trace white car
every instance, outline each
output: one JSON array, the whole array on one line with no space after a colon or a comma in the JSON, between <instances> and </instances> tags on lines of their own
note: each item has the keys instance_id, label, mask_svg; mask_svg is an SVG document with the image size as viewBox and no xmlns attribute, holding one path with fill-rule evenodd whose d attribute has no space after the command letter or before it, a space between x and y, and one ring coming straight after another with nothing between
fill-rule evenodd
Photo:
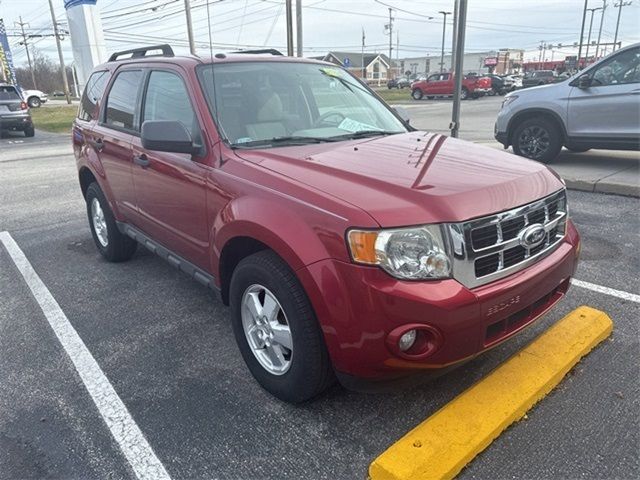
<instances>
[{"instance_id":1,"label":"white car","mask_svg":"<svg viewBox=\"0 0 640 480\"><path fill-rule=\"evenodd\" d=\"M48 95L40 90L23 90L23 96L24 100L30 108L37 108L48 101Z\"/></svg>"},{"instance_id":2,"label":"white car","mask_svg":"<svg viewBox=\"0 0 640 480\"><path fill-rule=\"evenodd\" d=\"M640 150L640 43L636 43L615 52L571 77L553 84L534 87L510 93L505 98L495 124L495 138L506 148L512 145L514 153L541 162L549 162L556 158L563 146L574 152L583 152L593 148L615 150Z\"/></svg>"}]
</instances>

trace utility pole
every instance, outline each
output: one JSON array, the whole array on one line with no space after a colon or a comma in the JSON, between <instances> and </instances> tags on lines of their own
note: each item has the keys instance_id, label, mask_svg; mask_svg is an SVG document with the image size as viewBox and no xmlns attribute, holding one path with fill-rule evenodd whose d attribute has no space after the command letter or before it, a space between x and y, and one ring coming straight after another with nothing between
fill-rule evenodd
<instances>
[{"instance_id":1,"label":"utility pole","mask_svg":"<svg viewBox=\"0 0 640 480\"><path fill-rule=\"evenodd\" d=\"M366 67L364 59L365 41L365 32L363 27L362 30L362 46L361 55L362 75L362 79L366 82L367 75L366 74Z\"/></svg>"},{"instance_id":2,"label":"utility pole","mask_svg":"<svg viewBox=\"0 0 640 480\"><path fill-rule=\"evenodd\" d=\"M400 71L399 52L399 32L397 29L396 34L396 74L397 78L402 76L402 72Z\"/></svg>"},{"instance_id":3,"label":"utility pole","mask_svg":"<svg viewBox=\"0 0 640 480\"><path fill-rule=\"evenodd\" d=\"M451 14L451 12L441 11L438 12L443 15L443 25L442 42L441 53L440 68L440 72L444 72L444 47L445 43L446 27L446 17Z\"/></svg>"},{"instance_id":4,"label":"utility pole","mask_svg":"<svg viewBox=\"0 0 640 480\"><path fill-rule=\"evenodd\" d=\"M580 62L582 51L584 32L585 23L586 19L586 15L588 4L588 0L585 0L584 5L582 18L581 29L579 47L578 54L577 65L578 71L580 68Z\"/></svg>"},{"instance_id":5,"label":"utility pole","mask_svg":"<svg viewBox=\"0 0 640 480\"><path fill-rule=\"evenodd\" d=\"M541 69L542 55L544 40L541 40L540 43L539 50L539 54L538 69Z\"/></svg>"},{"instance_id":6,"label":"utility pole","mask_svg":"<svg viewBox=\"0 0 640 480\"><path fill-rule=\"evenodd\" d=\"M52 0L49 0L50 11L53 24L54 35L55 35L60 65L63 82L64 91L66 99L68 104L71 104L68 81L66 73L66 69L61 45L60 36L58 31L58 27L53 6Z\"/></svg>"},{"instance_id":7,"label":"utility pole","mask_svg":"<svg viewBox=\"0 0 640 480\"><path fill-rule=\"evenodd\" d=\"M460 124L460 108L463 73L464 49L466 24L467 0L459 0L458 16L457 21L457 35L456 44L454 76L455 88L453 98L452 119L450 127L452 137L457 138L458 136Z\"/></svg>"},{"instance_id":8,"label":"utility pole","mask_svg":"<svg viewBox=\"0 0 640 480\"><path fill-rule=\"evenodd\" d=\"M35 74L32 63L29 50L27 36L24 29L25 25L30 25L22 21L21 15L19 18L20 22L14 22L15 25L19 25L21 28L21 32L23 40L22 44L24 45L26 52L27 58L32 80L33 89L37 89L36 79L35 78Z\"/></svg>"},{"instance_id":9,"label":"utility pole","mask_svg":"<svg viewBox=\"0 0 640 480\"><path fill-rule=\"evenodd\" d=\"M600 44L603 25L604 16L607 6L606 0L603 0L603 4L600 22L598 37L596 49L596 60L597 60L600 48Z\"/></svg>"},{"instance_id":10,"label":"utility pole","mask_svg":"<svg viewBox=\"0 0 640 480\"><path fill-rule=\"evenodd\" d=\"M285 6L286 8L286 26L287 48L287 55L291 57L294 56L293 37L293 33L292 16L293 18L292 9L292 0L286 0Z\"/></svg>"},{"instance_id":11,"label":"utility pole","mask_svg":"<svg viewBox=\"0 0 640 480\"><path fill-rule=\"evenodd\" d=\"M297 41L296 46L297 57L303 57L303 37L302 14L302 0L296 0L296 37Z\"/></svg>"},{"instance_id":12,"label":"utility pole","mask_svg":"<svg viewBox=\"0 0 640 480\"><path fill-rule=\"evenodd\" d=\"M196 55L196 49L194 39L193 28L192 24L191 9L190 0L184 0L187 27L188 43L189 41L190 52L192 55Z\"/></svg>"},{"instance_id":13,"label":"utility pole","mask_svg":"<svg viewBox=\"0 0 640 480\"><path fill-rule=\"evenodd\" d=\"M452 45L451 66L451 71L455 71L455 60L456 44L458 24L457 21L459 6L459 0L454 0L453 21Z\"/></svg>"},{"instance_id":14,"label":"utility pole","mask_svg":"<svg viewBox=\"0 0 640 480\"><path fill-rule=\"evenodd\" d=\"M585 56L585 67L588 61L588 57L589 49L591 41L591 36L593 20L594 12L601 9L603 7L599 7L595 8L588 8L587 10L591 12L589 30L588 35L587 46Z\"/></svg>"},{"instance_id":15,"label":"utility pole","mask_svg":"<svg viewBox=\"0 0 640 480\"><path fill-rule=\"evenodd\" d=\"M393 71L391 67L392 59L392 46L393 38L392 40L393 34L393 25L392 8L390 7L388 8L389 14L389 55L388 55L391 73L393 73Z\"/></svg>"},{"instance_id":16,"label":"utility pole","mask_svg":"<svg viewBox=\"0 0 640 480\"><path fill-rule=\"evenodd\" d=\"M618 35L619 26L621 15L622 7L631 5L631 2L624 2L620 0L618 4L614 6L618 8L618 13L615 32L614 40L613 44L612 51L615 51Z\"/></svg>"}]
</instances>

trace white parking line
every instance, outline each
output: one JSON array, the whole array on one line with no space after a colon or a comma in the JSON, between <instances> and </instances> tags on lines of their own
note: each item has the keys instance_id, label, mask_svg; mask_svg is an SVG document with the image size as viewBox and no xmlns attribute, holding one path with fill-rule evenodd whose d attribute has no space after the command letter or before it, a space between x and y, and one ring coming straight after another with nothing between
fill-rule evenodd
<instances>
[{"instance_id":1,"label":"white parking line","mask_svg":"<svg viewBox=\"0 0 640 480\"><path fill-rule=\"evenodd\" d=\"M31 291L61 344L74 365L83 383L120 448L139 479L162 480L171 478L154 452L106 376L52 295L37 274L20 248L8 232L0 232L0 239Z\"/></svg>"},{"instance_id":2,"label":"white parking line","mask_svg":"<svg viewBox=\"0 0 640 480\"><path fill-rule=\"evenodd\" d=\"M628 300L636 303L640 303L640 295L635 294L602 286L595 284L579 280L572 279L572 284L582 288L590 290L619 298L624 300Z\"/></svg>"}]
</instances>

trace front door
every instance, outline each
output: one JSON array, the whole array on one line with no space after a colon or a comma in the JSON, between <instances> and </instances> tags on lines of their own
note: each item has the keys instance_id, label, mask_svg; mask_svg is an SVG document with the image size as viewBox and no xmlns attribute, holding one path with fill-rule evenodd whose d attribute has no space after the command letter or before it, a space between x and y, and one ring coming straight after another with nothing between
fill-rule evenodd
<instances>
[{"instance_id":1,"label":"front door","mask_svg":"<svg viewBox=\"0 0 640 480\"><path fill-rule=\"evenodd\" d=\"M568 134L573 137L580 137L616 139L637 139L640 135L640 46L613 55L609 59L587 73L591 79L591 85L587 88L572 87L570 94L568 106Z\"/></svg>"},{"instance_id":2,"label":"front door","mask_svg":"<svg viewBox=\"0 0 640 480\"><path fill-rule=\"evenodd\" d=\"M209 224L206 212L206 175L209 168L192 155L143 150L140 138L134 138L132 148L133 174L139 217L139 228L164 246L191 262L203 268L207 268L209 255ZM142 110L141 124L149 120L172 120L182 122L190 133L196 144L202 144L200 126L183 79L178 71L162 70L152 70L149 75Z\"/></svg>"}]
</instances>

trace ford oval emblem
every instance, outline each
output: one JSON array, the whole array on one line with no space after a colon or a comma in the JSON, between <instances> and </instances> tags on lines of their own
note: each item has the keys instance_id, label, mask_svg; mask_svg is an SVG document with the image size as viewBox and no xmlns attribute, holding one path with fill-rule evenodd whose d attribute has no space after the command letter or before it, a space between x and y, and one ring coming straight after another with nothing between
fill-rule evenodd
<instances>
[{"instance_id":1,"label":"ford oval emblem","mask_svg":"<svg viewBox=\"0 0 640 480\"><path fill-rule=\"evenodd\" d=\"M532 224L523 229L519 234L520 244L525 248L530 249L535 247L541 244L545 240L546 234L545 227L541 224Z\"/></svg>"}]
</instances>

